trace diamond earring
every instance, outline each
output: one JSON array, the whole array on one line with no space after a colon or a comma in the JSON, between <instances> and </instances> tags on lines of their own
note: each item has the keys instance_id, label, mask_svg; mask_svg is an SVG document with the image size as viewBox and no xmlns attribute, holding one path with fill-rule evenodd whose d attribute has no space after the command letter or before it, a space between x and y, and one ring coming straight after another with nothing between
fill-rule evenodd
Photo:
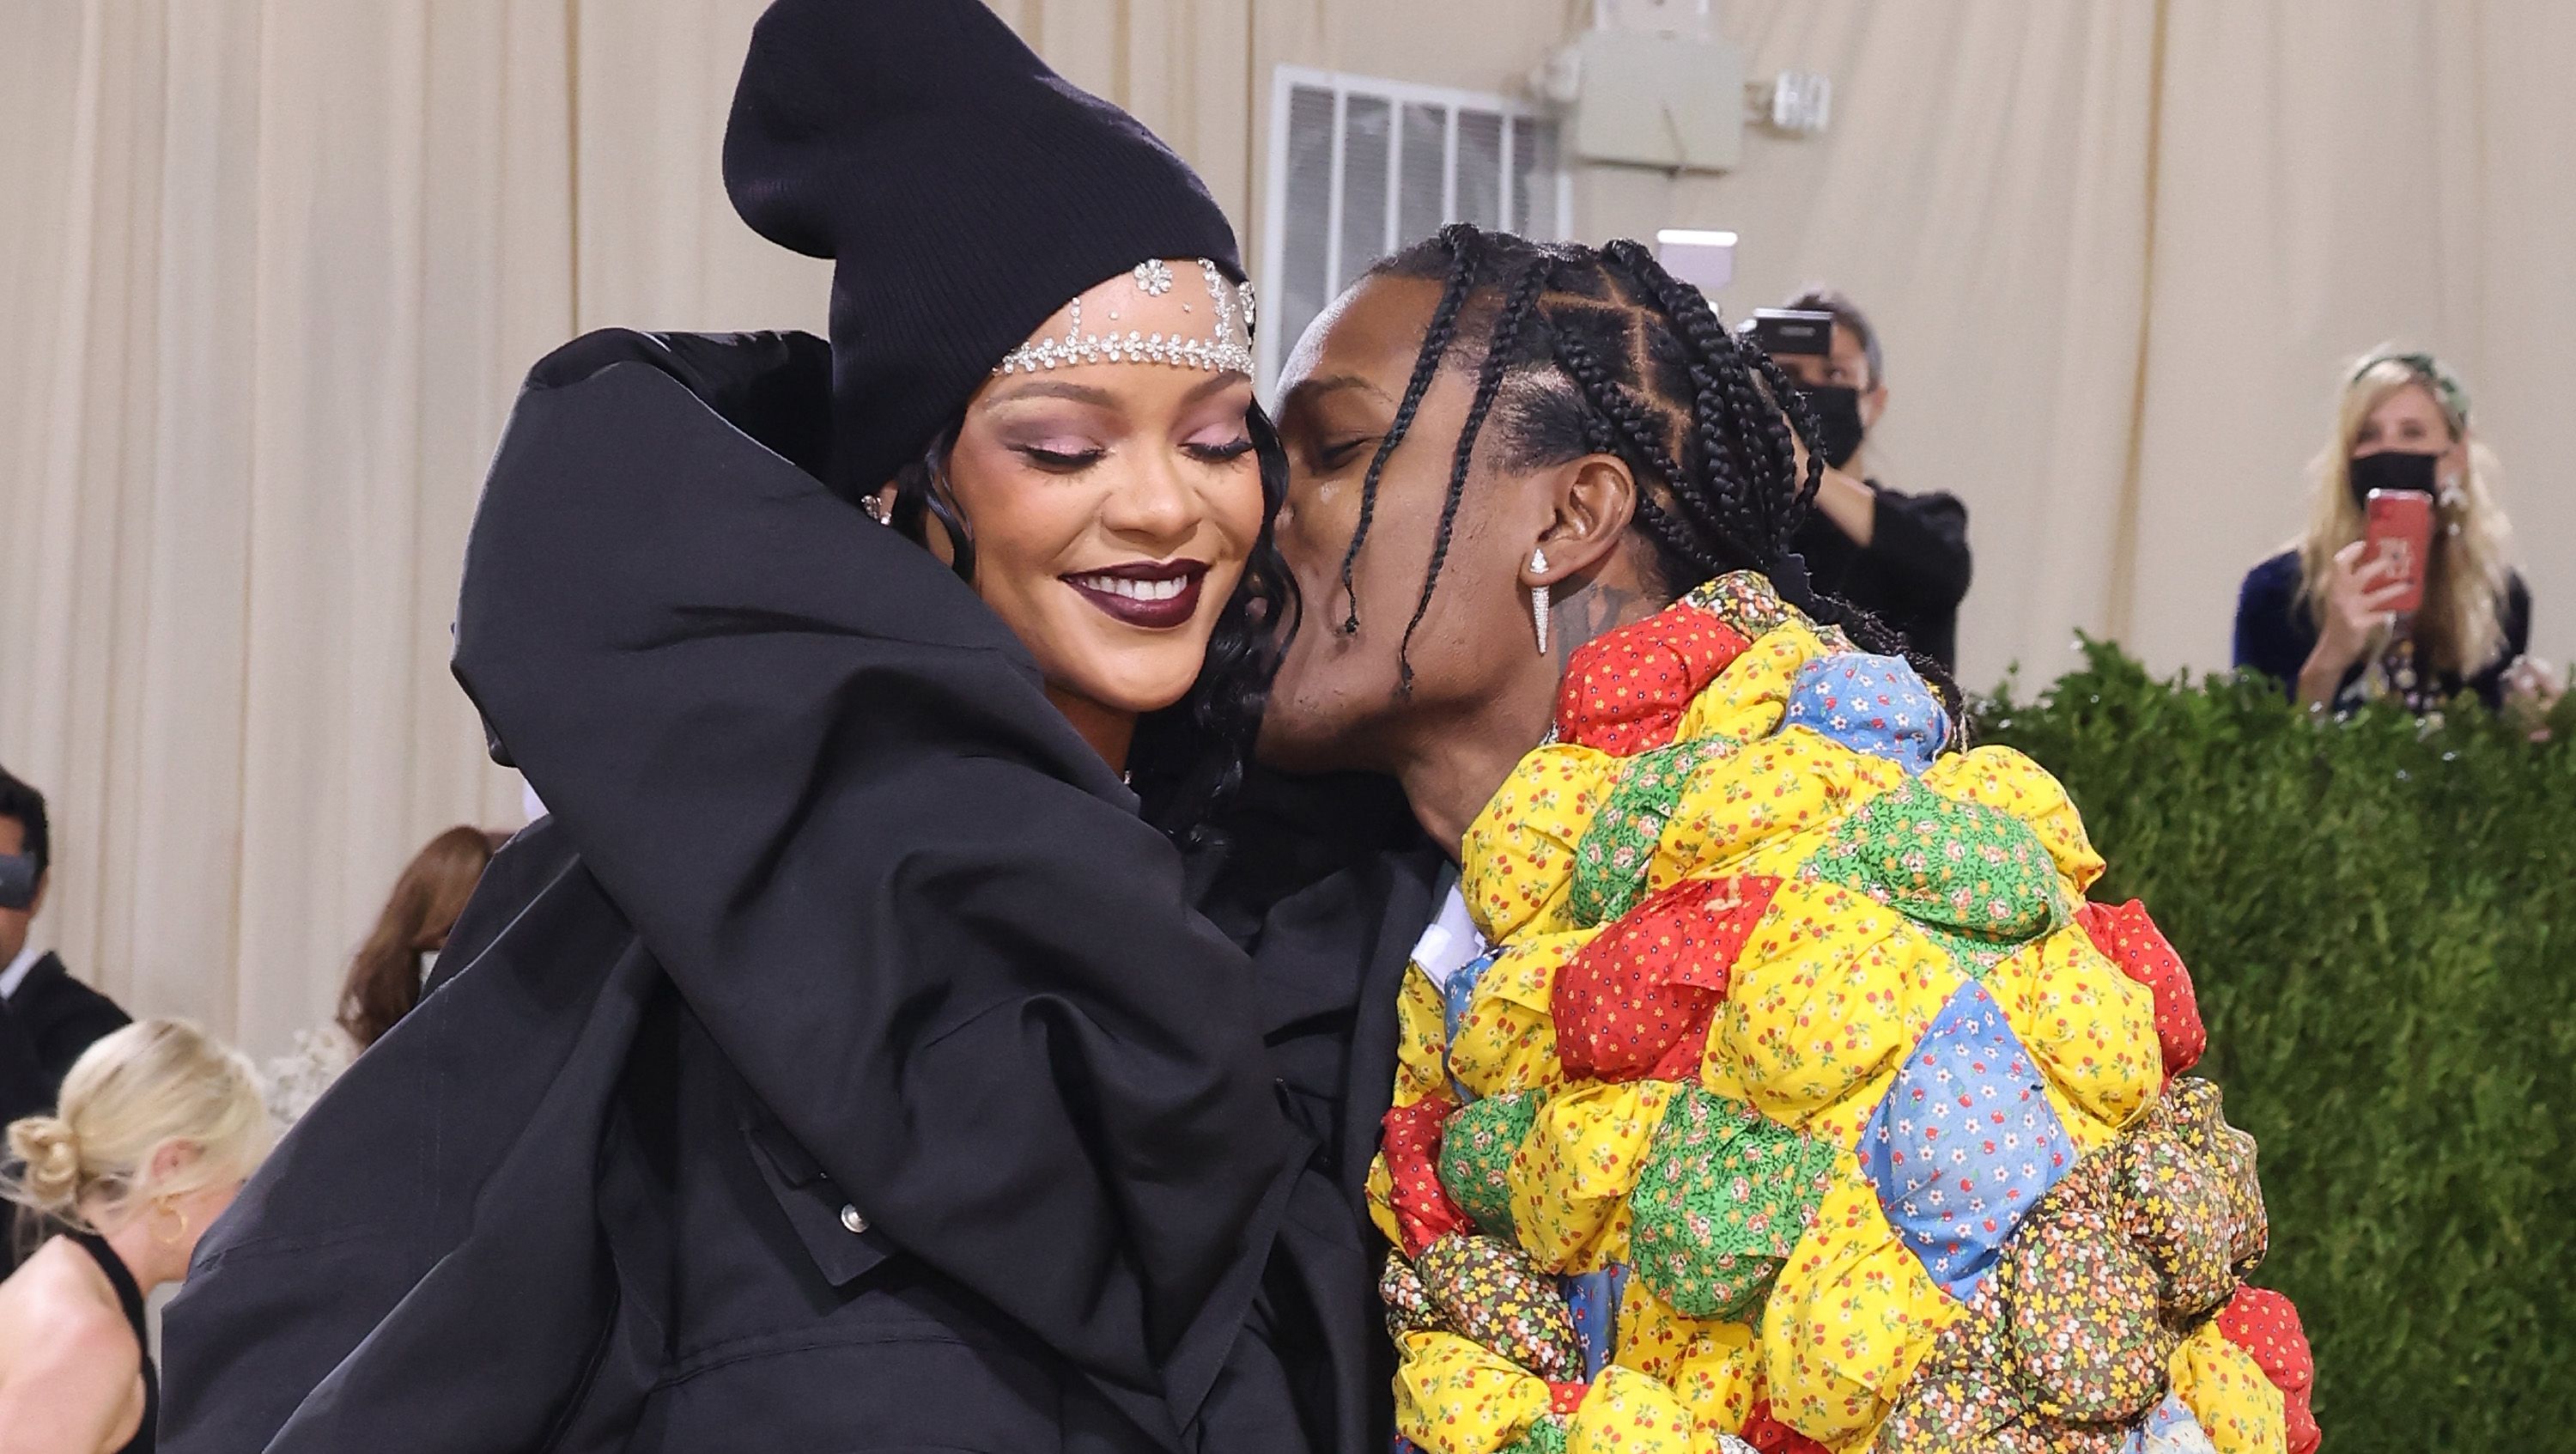
<instances>
[{"instance_id":1,"label":"diamond earring","mask_svg":"<svg viewBox=\"0 0 2576 1454\"><path fill-rule=\"evenodd\" d=\"M1549 646L1550 587L1542 581L1531 588L1531 605L1537 648L1540 654L1546 654ZM1543 548L1534 548L1530 568L1534 572L1543 572L1548 568Z\"/></svg>"}]
</instances>

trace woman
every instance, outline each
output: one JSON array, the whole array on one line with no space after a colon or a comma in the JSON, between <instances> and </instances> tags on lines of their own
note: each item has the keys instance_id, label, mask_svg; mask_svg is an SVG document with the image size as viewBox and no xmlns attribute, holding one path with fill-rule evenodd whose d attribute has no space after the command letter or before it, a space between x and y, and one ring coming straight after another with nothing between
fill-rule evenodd
<instances>
[{"instance_id":1,"label":"woman","mask_svg":"<svg viewBox=\"0 0 2576 1454\"><path fill-rule=\"evenodd\" d=\"M370 932L348 968L334 1023L319 1030L298 1032L294 1054L268 1062L265 1077L271 1114L282 1126L298 1119L359 1053L376 1042L416 1005L435 958L492 858L507 836L459 825L437 834L404 868Z\"/></svg>"},{"instance_id":2,"label":"woman","mask_svg":"<svg viewBox=\"0 0 2576 1454\"><path fill-rule=\"evenodd\" d=\"M2429 354L2382 349L2363 358L2344 381L2334 438L2314 463L2310 525L2301 540L2248 572L2241 589L2234 630L2234 664L2277 679L2304 706L2342 709L2389 697L2420 713L2434 710L2466 690L2495 710L2518 698L2546 708L2557 695L2555 673L2527 655L2532 610L2528 588L2509 560L2511 526L2493 492L2494 456L2471 432L2468 395L2453 373ZM2368 554L2363 537L2367 496L2374 490L2408 491L2433 498L2436 522L2422 608L2401 621L2390 608L2407 590L2394 559Z\"/></svg>"},{"instance_id":3,"label":"woman","mask_svg":"<svg viewBox=\"0 0 2576 1454\"><path fill-rule=\"evenodd\" d=\"M1308 1331L1311 1288L1345 1269L1297 1239L1338 1203L1275 1096L1249 964L1187 907L1176 847L1233 789L1290 598L1268 531L1286 469L1251 401L1249 302L1224 217L1184 165L1127 117L1064 84L982 7L951 0L784 0L758 24L724 150L736 206L766 236L835 259L832 340L592 335L538 365L510 423L468 545L455 666L493 735L551 811L499 855L451 938L438 986L292 1134L170 1311L172 1449L1266 1450L1365 1446Z\"/></svg>"},{"instance_id":4,"label":"woman","mask_svg":"<svg viewBox=\"0 0 2576 1454\"><path fill-rule=\"evenodd\" d=\"M2082 901L2102 868L2061 788L2018 753L1962 749L1946 682L1929 687L1873 622L1809 591L1789 543L1816 485L1807 426L1783 376L1639 246L1545 247L1456 227L1384 264L1319 318L1285 369L1281 429L1295 471L1281 539L1316 623L1290 648L1263 743L1281 763L1392 773L1460 878L1393 997L1394 1064L1370 1209L1391 1247L1382 1287L1400 1363L1393 1391L1398 1432L1428 1454L1594 1447L1677 1454L1736 1446L1914 1451L2305 1449L2305 1346L2285 1302L2241 1285L2265 1238L2250 1139L2224 1124L2208 1083L2179 1076L2201 1049L2187 975L2140 908Z\"/></svg>"},{"instance_id":5,"label":"woman","mask_svg":"<svg viewBox=\"0 0 2576 1454\"><path fill-rule=\"evenodd\" d=\"M155 1287L183 1279L198 1239L231 1202L266 1147L266 1124L253 1072L242 1058L181 1021L147 1020L115 1031L85 1051L63 1084L59 1114L23 1118L7 1127L13 1165L4 1185L8 1200L67 1230L43 1243L0 1287L0 1423L11 1450L31 1454L132 1454L153 1449L158 1386L144 1323L144 1299Z\"/></svg>"}]
</instances>

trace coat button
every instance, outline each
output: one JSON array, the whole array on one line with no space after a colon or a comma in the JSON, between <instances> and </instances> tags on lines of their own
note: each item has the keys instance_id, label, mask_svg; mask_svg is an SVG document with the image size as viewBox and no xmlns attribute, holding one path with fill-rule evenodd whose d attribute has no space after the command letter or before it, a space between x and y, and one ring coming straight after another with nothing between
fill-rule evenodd
<instances>
[{"instance_id":1,"label":"coat button","mask_svg":"<svg viewBox=\"0 0 2576 1454\"><path fill-rule=\"evenodd\" d=\"M854 1234L864 1233L868 1228L868 1223L854 1205L845 1204L840 1213L840 1221L846 1230Z\"/></svg>"}]
</instances>

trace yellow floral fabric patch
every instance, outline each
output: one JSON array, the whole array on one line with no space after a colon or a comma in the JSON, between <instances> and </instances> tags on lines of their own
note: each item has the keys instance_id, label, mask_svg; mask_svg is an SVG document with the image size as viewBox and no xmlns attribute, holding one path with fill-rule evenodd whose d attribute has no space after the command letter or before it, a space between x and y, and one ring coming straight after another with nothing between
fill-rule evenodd
<instances>
[{"instance_id":1,"label":"yellow floral fabric patch","mask_svg":"<svg viewBox=\"0 0 2576 1454\"><path fill-rule=\"evenodd\" d=\"M1447 1332L1413 1332L1398 1338L1399 1367L1396 1383L1396 1424L1403 1437L1437 1454L1497 1454L1551 1409L1551 1395L1545 1381L1465 1338Z\"/></svg>"},{"instance_id":2,"label":"yellow floral fabric patch","mask_svg":"<svg viewBox=\"0 0 2576 1454\"><path fill-rule=\"evenodd\" d=\"M1877 1098L1858 1093L1892 1079L1896 1061L1917 1043L1963 978L1947 954L1892 910L1838 885L1794 882L1781 885L1767 914L1737 956L1727 1001L1716 1017L1708 1053L1765 1116L1847 1147L1853 1145Z\"/></svg>"},{"instance_id":3,"label":"yellow floral fabric patch","mask_svg":"<svg viewBox=\"0 0 2576 1454\"><path fill-rule=\"evenodd\" d=\"M1634 1371L1613 1365L1602 1371L1571 1418L1567 1444L1568 1454L1693 1454L1693 1420L1672 1392L1659 1381Z\"/></svg>"},{"instance_id":4,"label":"yellow floral fabric patch","mask_svg":"<svg viewBox=\"0 0 2576 1454\"><path fill-rule=\"evenodd\" d=\"M1594 931L1587 930L1529 935L1500 954L1480 978L1448 1050L1448 1073L1471 1093L1479 1097L1558 1087L1567 1079L1557 1057L1556 1034L1550 1009L1557 973Z\"/></svg>"},{"instance_id":5,"label":"yellow floral fabric patch","mask_svg":"<svg viewBox=\"0 0 2576 1454\"><path fill-rule=\"evenodd\" d=\"M1548 932L1574 927L1569 901L1578 849L1597 809L1617 781L1623 759L1594 749L1566 743L1541 747L1525 758L1494 798L1469 825L1462 839L1460 888L1480 932L1495 944L1507 943L1527 929Z\"/></svg>"},{"instance_id":6,"label":"yellow floral fabric patch","mask_svg":"<svg viewBox=\"0 0 2576 1454\"><path fill-rule=\"evenodd\" d=\"M1942 1330L1963 1315L1963 1307L1941 1290L1886 1220L1873 1187L1848 1155L1838 1157L1836 1179L1806 1236L1781 1273L1761 1323L1763 1377L1773 1416L1805 1435L1838 1448L1860 1446L1877 1427Z\"/></svg>"},{"instance_id":7,"label":"yellow floral fabric patch","mask_svg":"<svg viewBox=\"0 0 2576 1454\"><path fill-rule=\"evenodd\" d=\"M1542 1107L1512 1166L1511 1212L1520 1240L1540 1266L1554 1272L1588 1272L1628 1257L1629 1196L1641 1171L1649 1145L1674 1088L1665 1082L1588 1085L1559 1092Z\"/></svg>"},{"instance_id":8,"label":"yellow floral fabric patch","mask_svg":"<svg viewBox=\"0 0 2576 1454\"><path fill-rule=\"evenodd\" d=\"M1674 1310L1634 1277L1626 1285L1621 1302L1616 1363L1657 1379L1671 1388L1703 1431L1732 1434L1742 1429L1760 1392L1760 1353L1752 1326L1740 1321L1690 1319Z\"/></svg>"},{"instance_id":9,"label":"yellow floral fabric patch","mask_svg":"<svg viewBox=\"0 0 2576 1454\"><path fill-rule=\"evenodd\" d=\"M2080 1149L2106 1143L2158 1094L2163 1082L2161 1054L2155 1033L2153 992L2127 976L2101 954L2083 928L2071 924L1996 965L1984 982L2015 1032L2040 1065L2058 1110Z\"/></svg>"},{"instance_id":10,"label":"yellow floral fabric patch","mask_svg":"<svg viewBox=\"0 0 2576 1454\"><path fill-rule=\"evenodd\" d=\"M2283 1392L2270 1381L2252 1355L2226 1339L2218 1321L2207 1323L2176 1350L2171 1366L2173 1389L2200 1424L2220 1454L2277 1454L2287 1446Z\"/></svg>"}]
</instances>

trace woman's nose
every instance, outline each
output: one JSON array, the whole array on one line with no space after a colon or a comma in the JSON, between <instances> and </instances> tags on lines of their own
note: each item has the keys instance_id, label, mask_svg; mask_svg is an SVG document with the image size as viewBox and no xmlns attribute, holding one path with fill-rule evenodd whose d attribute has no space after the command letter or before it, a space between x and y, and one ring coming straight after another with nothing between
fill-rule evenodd
<instances>
[{"instance_id":1,"label":"woman's nose","mask_svg":"<svg viewBox=\"0 0 2576 1454\"><path fill-rule=\"evenodd\" d=\"M1175 548L1194 534L1200 517L1196 493L1182 473L1179 460L1167 451L1150 451L1112 489L1102 511L1103 523L1114 532Z\"/></svg>"}]
</instances>

